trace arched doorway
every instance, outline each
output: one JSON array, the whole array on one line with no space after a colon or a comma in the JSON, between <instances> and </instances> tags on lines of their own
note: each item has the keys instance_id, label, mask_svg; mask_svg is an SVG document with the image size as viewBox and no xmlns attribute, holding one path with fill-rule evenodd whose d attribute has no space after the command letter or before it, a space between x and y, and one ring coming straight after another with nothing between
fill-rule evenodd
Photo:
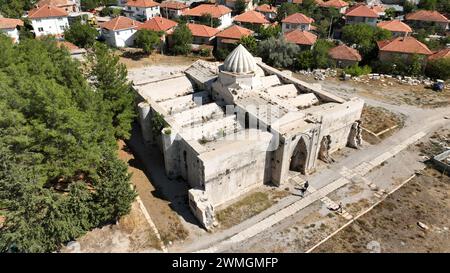
<instances>
[{"instance_id":1,"label":"arched doorway","mask_svg":"<svg viewBox=\"0 0 450 273\"><path fill-rule=\"evenodd\" d=\"M300 172L304 174L305 174L306 167L306 163L308 156L308 151L306 143L303 137L301 137L298 142L292 154L290 161L290 165L289 169L292 171Z\"/></svg>"}]
</instances>

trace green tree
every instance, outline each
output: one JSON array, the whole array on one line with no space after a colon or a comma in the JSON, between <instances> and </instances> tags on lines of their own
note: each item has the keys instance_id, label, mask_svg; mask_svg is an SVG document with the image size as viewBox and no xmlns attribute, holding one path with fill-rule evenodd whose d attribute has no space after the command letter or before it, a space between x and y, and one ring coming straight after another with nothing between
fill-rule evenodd
<instances>
[{"instance_id":1,"label":"green tree","mask_svg":"<svg viewBox=\"0 0 450 273\"><path fill-rule=\"evenodd\" d=\"M106 7L102 9L100 13L100 16L104 16L117 17L121 14L121 9L108 7Z\"/></svg>"},{"instance_id":2,"label":"green tree","mask_svg":"<svg viewBox=\"0 0 450 273\"><path fill-rule=\"evenodd\" d=\"M277 15L276 19L279 23L280 22L286 17L297 12L299 12L299 7L295 4L285 2L287 3L283 3L278 7L277 11Z\"/></svg>"},{"instance_id":3,"label":"green tree","mask_svg":"<svg viewBox=\"0 0 450 273\"><path fill-rule=\"evenodd\" d=\"M105 44L95 43L93 52L88 57L92 67L91 66L90 76L94 79L93 84L101 97L107 112L110 113L113 126L115 131L114 135L118 138L123 138L127 139L130 135L131 127L131 123L135 115L134 108L134 92L130 83L127 79L127 71L125 65L120 63L118 56L114 56Z\"/></svg>"},{"instance_id":4,"label":"green tree","mask_svg":"<svg viewBox=\"0 0 450 273\"><path fill-rule=\"evenodd\" d=\"M151 30L144 29L140 30L136 33L135 44L138 47L142 49L145 53L149 54L160 44L160 40L161 34Z\"/></svg>"},{"instance_id":5,"label":"green tree","mask_svg":"<svg viewBox=\"0 0 450 273\"><path fill-rule=\"evenodd\" d=\"M276 38L280 35L281 31L281 27L278 25L271 25L266 27L262 26L261 25L257 31L257 35L258 39L263 40L265 40L271 37L275 37Z\"/></svg>"},{"instance_id":6,"label":"green tree","mask_svg":"<svg viewBox=\"0 0 450 273\"><path fill-rule=\"evenodd\" d=\"M257 53L257 50L258 44L256 40L253 36L249 35L250 36L244 36L239 40L238 44L242 44L248 51L254 55L258 54Z\"/></svg>"},{"instance_id":7,"label":"green tree","mask_svg":"<svg viewBox=\"0 0 450 273\"><path fill-rule=\"evenodd\" d=\"M432 10L436 10L437 6L437 0L420 0L418 7L421 9Z\"/></svg>"},{"instance_id":8,"label":"green tree","mask_svg":"<svg viewBox=\"0 0 450 273\"><path fill-rule=\"evenodd\" d=\"M405 0L403 5L404 9L404 12L405 14L413 12L417 8L415 4L414 4L410 1L409 0Z\"/></svg>"},{"instance_id":9,"label":"green tree","mask_svg":"<svg viewBox=\"0 0 450 273\"><path fill-rule=\"evenodd\" d=\"M328 56L329 49L335 45L333 43L323 39L318 39L314 45L313 49L300 52L297 58L296 65L297 69L307 70L305 69L327 68L332 66L331 60Z\"/></svg>"},{"instance_id":10,"label":"green tree","mask_svg":"<svg viewBox=\"0 0 450 273\"><path fill-rule=\"evenodd\" d=\"M234 8L234 12L237 14L241 14L241 13L245 12L246 8L247 8L247 4L246 4L245 0L236 0Z\"/></svg>"},{"instance_id":11,"label":"green tree","mask_svg":"<svg viewBox=\"0 0 450 273\"><path fill-rule=\"evenodd\" d=\"M173 33L172 37L173 45L171 49L171 53L178 55L180 54L185 55L191 52L191 45L193 41L193 37L191 32L187 26L188 25L182 24L176 27Z\"/></svg>"},{"instance_id":12,"label":"green tree","mask_svg":"<svg viewBox=\"0 0 450 273\"><path fill-rule=\"evenodd\" d=\"M64 32L64 36L67 41L71 42L76 45L83 48L88 48L92 46L95 42L98 35L98 31L96 29L92 27L88 24L84 24L79 21L72 24L69 29L68 27Z\"/></svg>"},{"instance_id":13,"label":"green tree","mask_svg":"<svg viewBox=\"0 0 450 273\"><path fill-rule=\"evenodd\" d=\"M443 58L435 60L429 61L428 62L426 66L425 73L428 77L430 77L436 79L446 80L450 79L450 58Z\"/></svg>"},{"instance_id":14,"label":"green tree","mask_svg":"<svg viewBox=\"0 0 450 273\"><path fill-rule=\"evenodd\" d=\"M198 23L201 24L211 27L216 28L220 25L220 20L216 18L213 18L211 14L207 13L205 13L201 15L198 20Z\"/></svg>"},{"instance_id":15,"label":"green tree","mask_svg":"<svg viewBox=\"0 0 450 273\"><path fill-rule=\"evenodd\" d=\"M1 13L4 17L11 18L21 18L23 14L27 11L32 9L35 2L34 0L0 0L0 15Z\"/></svg>"},{"instance_id":16,"label":"green tree","mask_svg":"<svg viewBox=\"0 0 450 273\"><path fill-rule=\"evenodd\" d=\"M283 36L277 39L272 37L266 40L260 42L258 48L258 55L262 58L264 62L276 67L287 68L291 67L295 63L295 59L301 49L295 44L287 42Z\"/></svg>"}]
</instances>

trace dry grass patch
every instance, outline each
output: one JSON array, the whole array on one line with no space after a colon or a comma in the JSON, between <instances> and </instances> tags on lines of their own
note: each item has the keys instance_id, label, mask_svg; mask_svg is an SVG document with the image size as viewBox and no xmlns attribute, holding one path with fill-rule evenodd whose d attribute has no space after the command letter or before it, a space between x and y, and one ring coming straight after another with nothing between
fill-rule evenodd
<instances>
[{"instance_id":1,"label":"dry grass patch","mask_svg":"<svg viewBox=\"0 0 450 273\"><path fill-rule=\"evenodd\" d=\"M216 217L222 229L226 229L238 224L247 219L265 210L270 207L281 199L289 195L288 191L272 189L272 190L265 192L255 192L248 195L244 197L240 200L221 210L216 213Z\"/></svg>"}]
</instances>

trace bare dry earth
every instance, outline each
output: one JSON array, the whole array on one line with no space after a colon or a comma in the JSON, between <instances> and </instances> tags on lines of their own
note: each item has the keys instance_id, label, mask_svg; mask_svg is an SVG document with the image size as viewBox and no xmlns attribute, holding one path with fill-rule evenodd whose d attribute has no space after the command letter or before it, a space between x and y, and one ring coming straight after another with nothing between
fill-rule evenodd
<instances>
[{"instance_id":1,"label":"bare dry earth","mask_svg":"<svg viewBox=\"0 0 450 273\"><path fill-rule=\"evenodd\" d=\"M315 252L371 252L373 244L379 244L381 252L450 252L450 206L450 178L446 175L442 175L436 170L429 168L421 175L412 180L399 190L390 196L371 211L340 232L315 250ZM429 228L425 229L419 226L418 221L424 224Z\"/></svg>"},{"instance_id":2,"label":"bare dry earth","mask_svg":"<svg viewBox=\"0 0 450 273\"><path fill-rule=\"evenodd\" d=\"M369 79L359 82L350 80L348 81L342 81L337 78L329 77L322 81L318 81L309 75L294 74L294 76L307 82L320 83L325 90L332 90L341 91L342 95L352 95L352 94L392 104L399 105L403 104L416 106L424 108L433 108L446 106L450 105L450 88L447 83L447 88L442 92L437 92L422 85L412 86L399 83L392 79L374 80L369 80Z\"/></svg>"}]
</instances>

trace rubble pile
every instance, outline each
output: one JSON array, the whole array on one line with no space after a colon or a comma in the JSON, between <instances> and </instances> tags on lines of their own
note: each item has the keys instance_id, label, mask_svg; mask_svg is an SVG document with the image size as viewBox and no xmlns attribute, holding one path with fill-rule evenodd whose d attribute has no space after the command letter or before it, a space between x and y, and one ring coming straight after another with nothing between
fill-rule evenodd
<instances>
[{"instance_id":1,"label":"rubble pile","mask_svg":"<svg viewBox=\"0 0 450 273\"><path fill-rule=\"evenodd\" d=\"M435 82L433 80L427 77L422 76L418 77L402 76L398 75L396 76L385 74L370 73L372 74L363 75L358 77L347 74L342 74L343 80L352 80L358 82L364 83L368 83L375 80L381 81L383 86L392 86L396 82L401 84L413 86L421 85L430 86ZM327 69L303 70L297 72L300 74L308 76L313 76L315 80L324 80L329 77L335 77L339 75L338 70L329 68Z\"/></svg>"}]
</instances>

